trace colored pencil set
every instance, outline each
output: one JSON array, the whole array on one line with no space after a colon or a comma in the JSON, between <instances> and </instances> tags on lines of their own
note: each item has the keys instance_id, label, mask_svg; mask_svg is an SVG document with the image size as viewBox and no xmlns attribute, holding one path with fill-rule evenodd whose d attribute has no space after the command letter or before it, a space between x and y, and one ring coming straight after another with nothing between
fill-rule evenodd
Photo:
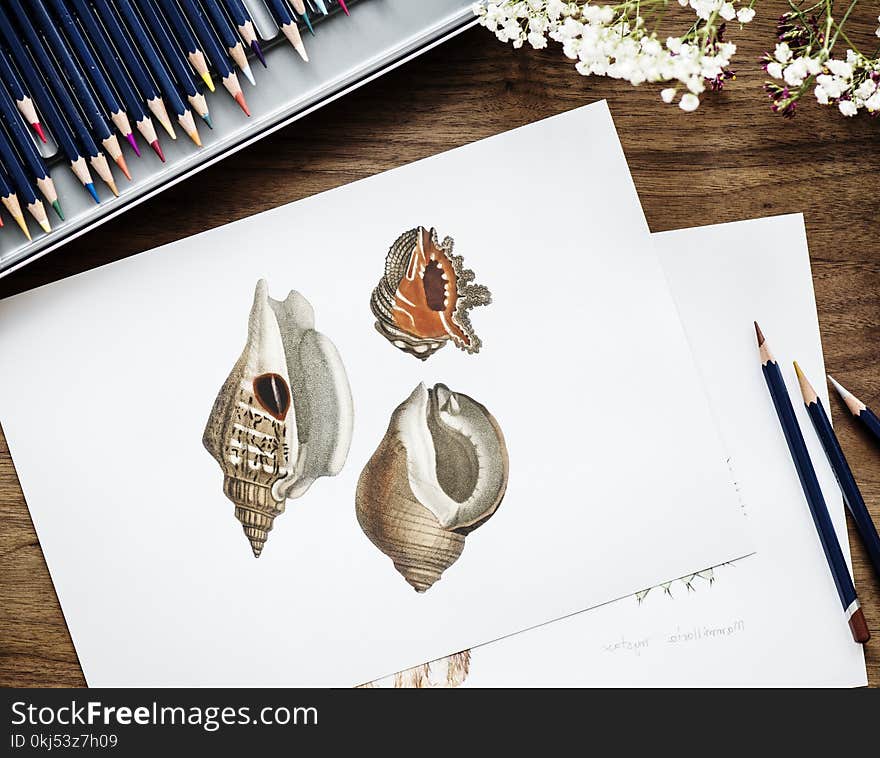
<instances>
[{"instance_id":1,"label":"colored pencil set","mask_svg":"<svg viewBox=\"0 0 880 758\"><path fill-rule=\"evenodd\" d=\"M91 172L117 197L119 193L112 164L131 182L132 177L123 149L126 144L139 159L142 155L137 134L164 163L165 157L154 119L171 139L177 139L175 124L200 148L202 143L195 117L214 128L205 91L215 92L215 76L247 116L251 114L237 73L256 85L249 54L263 66L269 65L244 0L4 0L0 5L0 201L29 241L32 237L24 212L34 218L45 233L52 231L46 203L63 222L63 207L39 143L56 142L59 154L96 204L102 201ZM304 63L309 60L300 27L314 34L313 17L326 16L336 8L350 16L345 0L261 0Z\"/></svg>"},{"instance_id":2,"label":"colored pencil set","mask_svg":"<svg viewBox=\"0 0 880 758\"><path fill-rule=\"evenodd\" d=\"M862 645L870 639L870 633L847 565L833 526L804 437L799 425L778 364L771 352L760 327L755 325L763 373L793 461L842 606L854 640ZM820 399L799 365L794 361L794 367L808 415L834 473L845 503L876 572L880 577L880 538ZM830 380L852 413L863 422L868 430L880 441L880 420L864 405L829 376Z\"/></svg>"}]
</instances>

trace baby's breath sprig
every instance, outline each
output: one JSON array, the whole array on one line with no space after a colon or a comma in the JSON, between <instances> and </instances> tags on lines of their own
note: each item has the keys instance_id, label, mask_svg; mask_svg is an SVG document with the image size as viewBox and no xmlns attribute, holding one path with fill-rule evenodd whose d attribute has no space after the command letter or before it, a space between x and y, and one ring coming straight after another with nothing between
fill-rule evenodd
<instances>
[{"instance_id":1,"label":"baby's breath sprig","mask_svg":"<svg viewBox=\"0 0 880 758\"><path fill-rule=\"evenodd\" d=\"M721 89L726 81L734 77L729 65L736 51L736 45L723 39L728 23L747 24L755 17L755 0L626 0L613 4L601 4L583 0L504 0L476 3L474 9L482 24L496 35L498 39L519 48L527 42L535 49L545 48L551 40L562 45L563 51L582 75L597 75L626 80L635 86L645 82L668 84L659 94L665 103L677 102L682 111L693 111L699 106L701 94L708 89ZM660 39L657 29L668 6L674 2L695 12L696 19L684 34Z\"/></svg>"},{"instance_id":2,"label":"baby's breath sprig","mask_svg":"<svg viewBox=\"0 0 880 758\"><path fill-rule=\"evenodd\" d=\"M868 56L859 51L848 38L844 28L858 1L850 0L839 22L834 18L834 0L821 0L817 2L789 3L791 10L781 16L777 28L777 43L773 51L766 54L762 60L765 69L771 79L764 84L773 110L789 118L795 115L797 104L811 89L817 101L824 105L835 105L844 116L856 116L862 109L874 116L880 114L880 58L875 54ZM848 44L843 57L834 57L834 48L839 39ZM880 38L880 26L875 33Z\"/></svg>"}]
</instances>

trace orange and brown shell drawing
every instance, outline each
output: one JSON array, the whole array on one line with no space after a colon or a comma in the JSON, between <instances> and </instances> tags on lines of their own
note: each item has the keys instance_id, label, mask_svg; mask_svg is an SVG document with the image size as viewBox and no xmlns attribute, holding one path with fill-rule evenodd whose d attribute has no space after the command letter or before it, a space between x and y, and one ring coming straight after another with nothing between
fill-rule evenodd
<instances>
[{"instance_id":1,"label":"orange and brown shell drawing","mask_svg":"<svg viewBox=\"0 0 880 758\"><path fill-rule=\"evenodd\" d=\"M396 347L422 360L426 359L450 341L467 353L478 353L482 343L470 324L469 310L491 303L491 294L485 286L474 284L475 272L464 268L462 256L453 255L453 240L450 236L439 242L436 230L418 227L402 234L391 247L386 257L385 273L371 297L371 308L376 319L375 328Z\"/></svg>"}]
</instances>

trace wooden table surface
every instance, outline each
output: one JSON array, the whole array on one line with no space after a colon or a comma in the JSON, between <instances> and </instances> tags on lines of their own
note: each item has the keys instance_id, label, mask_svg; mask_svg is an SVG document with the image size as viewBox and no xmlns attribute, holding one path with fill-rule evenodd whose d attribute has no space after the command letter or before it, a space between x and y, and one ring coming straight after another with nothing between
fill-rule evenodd
<instances>
[{"instance_id":1,"label":"wooden table surface","mask_svg":"<svg viewBox=\"0 0 880 758\"><path fill-rule=\"evenodd\" d=\"M544 51L516 50L496 42L484 29L474 29L402 68L211 168L0 282L0 298L328 189L597 100L607 98L651 229L657 231L792 212L805 213L827 367L874 408L880 407L877 367L880 354L880 247L877 236L880 211L880 122L863 117L848 120L811 102L790 122L771 113L762 91L763 73L756 61L773 40L773 20L785 7L779 0L761 0L760 15L744 34L733 31L728 36L739 45L737 78L723 94L709 96L697 112L688 115L659 101L658 88L580 77L556 47ZM84 681L5 442L0 438L0 686L83 686ZM875 520L880 521L880 451L832 401L841 441ZM874 638L866 650L871 684L880 687L880 586L852 529L854 575ZM863 39L870 35L870 13L864 13Z\"/></svg>"}]
</instances>

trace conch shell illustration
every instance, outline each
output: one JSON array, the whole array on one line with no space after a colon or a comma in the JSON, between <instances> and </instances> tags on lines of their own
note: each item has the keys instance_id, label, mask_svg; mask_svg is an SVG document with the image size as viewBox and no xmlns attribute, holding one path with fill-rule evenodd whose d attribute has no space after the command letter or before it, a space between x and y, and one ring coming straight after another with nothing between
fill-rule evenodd
<instances>
[{"instance_id":1,"label":"conch shell illustration","mask_svg":"<svg viewBox=\"0 0 880 758\"><path fill-rule=\"evenodd\" d=\"M255 556L259 557L276 517L284 512L286 500L302 497L319 477L338 475L348 455L353 427L353 404L347 376L337 349L327 337L316 331L313 307L301 294L292 290L284 302L270 298L265 280L258 281L249 320L247 344L217 396L204 431L203 445L219 464L224 475L223 492L235 505L235 515L241 523Z\"/></svg>"},{"instance_id":2,"label":"conch shell illustration","mask_svg":"<svg viewBox=\"0 0 880 758\"><path fill-rule=\"evenodd\" d=\"M498 423L485 407L466 395L450 391L444 384L438 384L431 390L421 383L393 413L385 436L361 473L356 492L356 511L359 524L368 538L393 561L395 567L417 592L426 592L461 555L468 534L484 524L498 509L507 488L509 464L505 441Z\"/></svg>"},{"instance_id":3,"label":"conch shell illustration","mask_svg":"<svg viewBox=\"0 0 880 758\"><path fill-rule=\"evenodd\" d=\"M469 353L477 353L482 345L470 323L469 310L491 303L491 294L485 286L472 284L475 273L463 267L463 257L453 255L453 240L449 236L439 243L436 230L419 227L402 234L391 247L386 257L385 273L371 297L371 308L376 319L375 328L396 347L421 359L425 360L451 340L459 348Z\"/></svg>"}]
</instances>

